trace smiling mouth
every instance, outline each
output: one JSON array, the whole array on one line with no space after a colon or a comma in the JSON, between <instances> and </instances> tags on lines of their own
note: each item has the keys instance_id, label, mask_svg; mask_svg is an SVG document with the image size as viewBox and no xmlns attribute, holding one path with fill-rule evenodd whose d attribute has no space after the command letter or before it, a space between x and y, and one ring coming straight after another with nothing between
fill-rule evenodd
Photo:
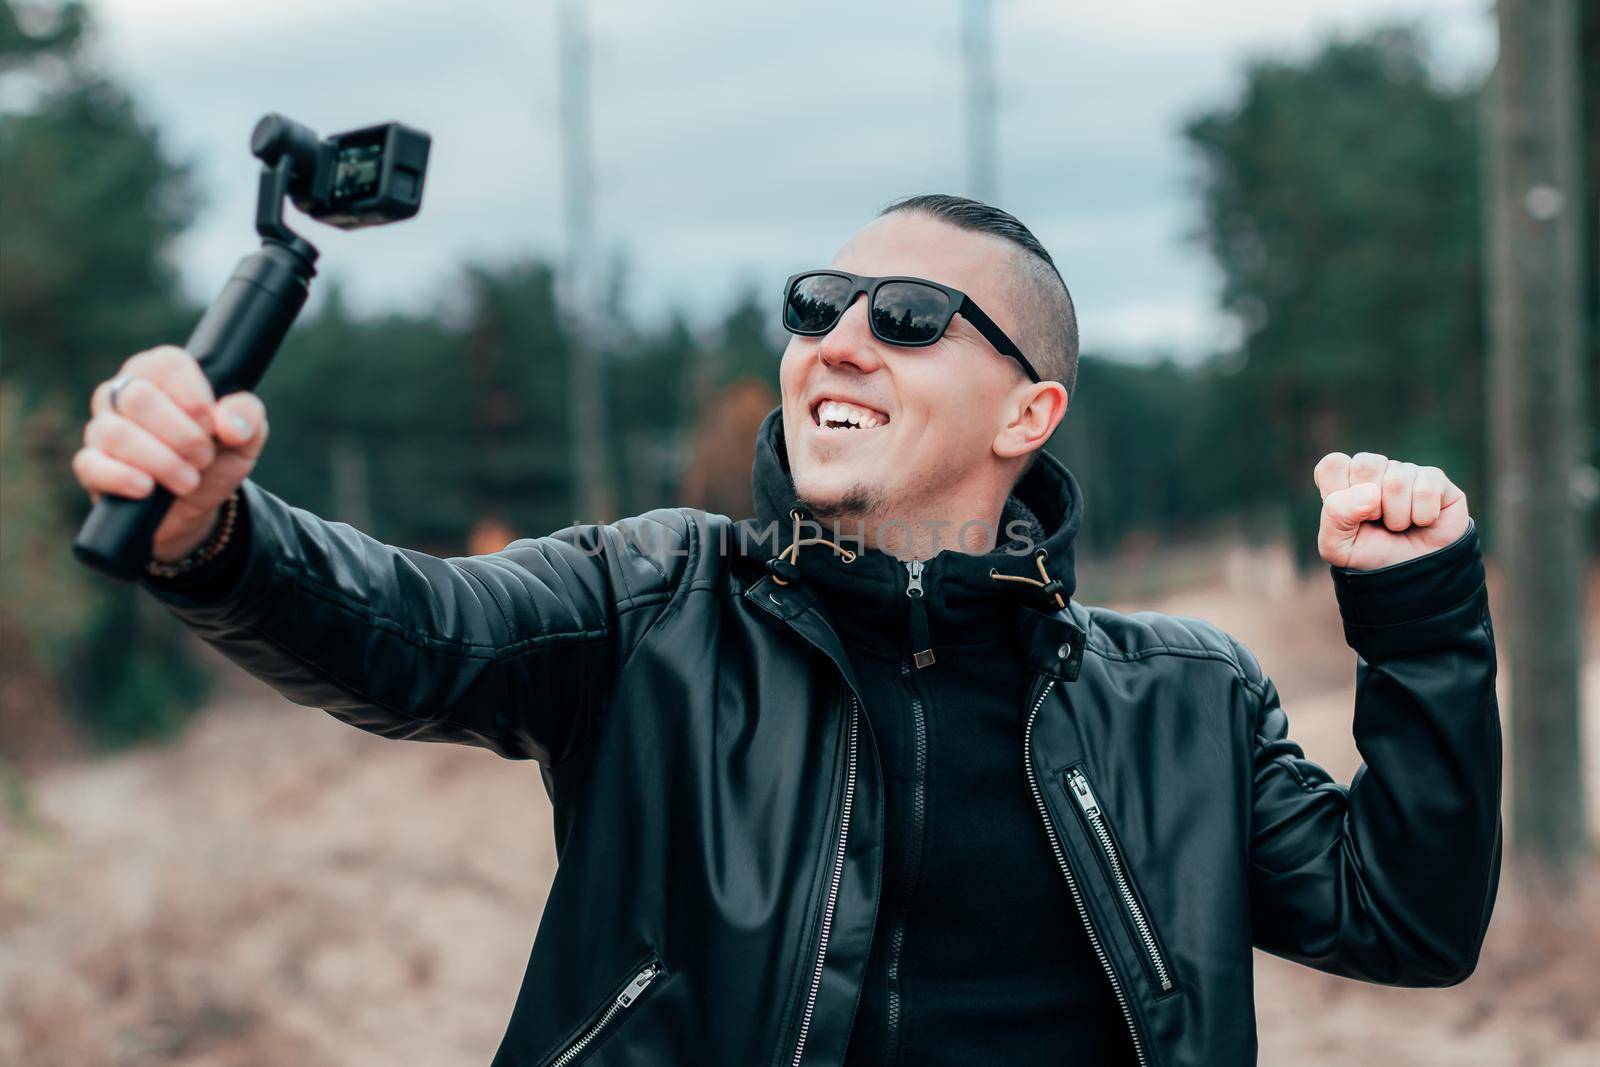
<instances>
[{"instance_id":1,"label":"smiling mouth","mask_svg":"<svg viewBox=\"0 0 1600 1067\"><path fill-rule=\"evenodd\" d=\"M825 398L812 405L811 414L814 425L823 430L871 430L886 425L890 420L886 413L857 404Z\"/></svg>"}]
</instances>

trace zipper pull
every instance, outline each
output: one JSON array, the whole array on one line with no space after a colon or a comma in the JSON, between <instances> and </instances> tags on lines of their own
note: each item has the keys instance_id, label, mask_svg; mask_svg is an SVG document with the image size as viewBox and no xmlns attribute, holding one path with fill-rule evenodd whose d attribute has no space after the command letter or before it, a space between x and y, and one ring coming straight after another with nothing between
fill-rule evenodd
<instances>
[{"instance_id":1,"label":"zipper pull","mask_svg":"<svg viewBox=\"0 0 1600 1067\"><path fill-rule=\"evenodd\" d=\"M1069 773L1069 781L1076 800L1087 815L1096 815L1099 811L1099 806L1086 778L1080 771L1075 770Z\"/></svg>"},{"instance_id":2,"label":"zipper pull","mask_svg":"<svg viewBox=\"0 0 1600 1067\"><path fill-rule=\"evenodd\" d=\"M924 590L922 583L923 561L910 559L906 564L908 571L906 594L911 600L910 624L914 663L920 669L933 664L935 660L925 606L923 602Z\"/></svg>"},{"instance_id":3,"label":"zipper pull","mask_svg":"<svg viewBox=\"0 0 1600 1067\"><path fill-rule=\"evenodd\" d=\"M643 992L660 971L660 964L652 963L639 973L629 984L616 999L616 1006L620 1008L626 1008Z\"/></svg>"},{"instance_id":4,"label":"zipper pull","mask_svg":"<svg viewBox=\"0 0 1600 1067\"><path fill-rule=\"evenodd\" d=\"M908 560L906 564L909 574L907 596L921 597L924 593L922 582L922 572L924 568L924 562L919 560Z\"/></svg>"}]
</instances>

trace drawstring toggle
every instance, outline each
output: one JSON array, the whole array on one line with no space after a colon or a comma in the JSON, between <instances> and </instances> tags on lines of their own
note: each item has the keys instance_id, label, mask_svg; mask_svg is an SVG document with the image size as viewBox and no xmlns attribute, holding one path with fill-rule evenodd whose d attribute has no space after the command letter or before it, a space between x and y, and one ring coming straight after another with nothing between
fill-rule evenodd
<instances>
[{"instance_id":1,"label":"drawstring toggle","mask_svg":"<svg viewBox=\"0 0 1600 1067\"><path fill-rule=\"evenodd\" d=\"M772 573L774 581L781 585L786 585L790 582L778 576L780 566L791 575L791 579L798 574L797 561L799 548L805 545L820 544L829 546L847 564L855 560L857 553L831 540L820 536L805 538L801 538L801 525L803 521L803 514L799 508L791 508L790 515L794 522L794 530L791 543L775 557L767 562L767 569Z\"/></svg>"},{"instance_id":2,"label":"drawstring toggle","mask_svg":"<svg viewBox=\"0 0 1600 1067\"><path fill-rule=\"evenodd\" d=\"M1052 577L1045 568L1044 561L1047 554L1042 548L1034 557L1042 580L1022 576L1004 575L991 567L990 574L992 580L1022 582L1039 587L1044 594L1053 598L1058 608L1065 610L1067 606L1064 584L1061 579Z\"/></svg>"}]
</instances>

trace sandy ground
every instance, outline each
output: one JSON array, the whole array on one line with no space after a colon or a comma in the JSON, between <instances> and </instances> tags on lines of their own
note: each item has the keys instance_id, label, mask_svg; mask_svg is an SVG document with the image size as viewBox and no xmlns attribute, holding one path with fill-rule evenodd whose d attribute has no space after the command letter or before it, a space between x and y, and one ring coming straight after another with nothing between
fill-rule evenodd
<instances>
[{"instance_id":1,"label":"sandy ground","mask_svg":"<svg viewBox=\"0 0 1600 1067\"><path fill-rule=\"evenodd\" d=\"M100 761L67 762L30 776L24 813L0 814L0 1064L85 1067L487 1063L504 1030L554 869L548 806L534 764L508 762L469 748L383 741L280 699L240 672L229 670L228 690L177 744ZM1258 956L1258 1004L1263 1064L1575 1065L1600 1063L1600 998L1594 994L1594 960L1600 952L1600 878L1571 907L1544 909L1521 897L1509 876L1478 973L1450 990L1391 990L1333 978L1270 957ZM1297 583L1280 558L1231 553L1218 582L1147 606L1210 618L1251 646L1279 687L1296 736L1310 754L1347 782L1359 761L1349 737L1355 659L1343 642L1325 573ZM1588 737L1600 739L1600 717L1591 714Z\"/></svg>"}]
</instances>

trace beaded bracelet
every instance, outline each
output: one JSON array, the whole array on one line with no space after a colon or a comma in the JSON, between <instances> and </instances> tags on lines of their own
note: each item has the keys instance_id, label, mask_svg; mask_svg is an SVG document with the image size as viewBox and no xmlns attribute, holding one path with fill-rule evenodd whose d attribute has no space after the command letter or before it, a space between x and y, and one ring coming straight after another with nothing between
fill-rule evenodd
<instances>
[{"instance_id":1,"label":"beaded bracelet","mask_svg":"<svg viewBox=\"0 0 1600 1067\"><path fill-rule=\"evenodd\" d=\"M239 503L239 493L237 489L224 501L216 528L204 543L188 555L173 563L164 563L152 560L147 563L146 569L149 574L162 578L172 578L194 571L218 556L229 543L236 523Z\"/></svg>"}]
</instances>

